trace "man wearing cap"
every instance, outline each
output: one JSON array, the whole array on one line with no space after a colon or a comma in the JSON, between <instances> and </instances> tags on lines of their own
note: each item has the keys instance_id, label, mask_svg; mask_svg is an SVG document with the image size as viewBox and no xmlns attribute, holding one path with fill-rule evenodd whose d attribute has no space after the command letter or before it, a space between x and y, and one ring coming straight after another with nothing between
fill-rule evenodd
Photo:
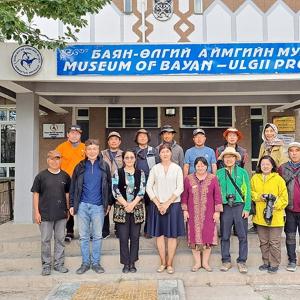
<instances>
[{"instance_id":1,"label":"man wearing cap","mask_svg":"<svg viewBox=\"0 0 300 300\"><path fill-rule=\"evenodd\" d=\"M104 270L100 263L102 244L102 229L105 214L109 212L112 201L111 178L110 170L108 165L99 154L99 141L95 139L88 139L85 144L86 159L82 161L75 167L72 178L70 192L70 214L73 215L77 214L82 260L82 264L75 273L82 274L91 268L98 274L103 273ZM92 235L92 250L90 254L90 238Z\"/></svg>"},{"instance_id":2,"label":"man wearing cap","mask_svg":"<svg viewBox=\"0 0 300 300\"><path fill-rule=\"evenodd\" d=\"M286 245L288 257L288 264L286 269L291 272L295 272L297 264L296 249L296 239L297 227L298 229L298 234L300 231L300 142L293 142L288 145L288 151L289 161L283 164L279 168L279 173L283 178L285 180L288 192L288 197L289 201L286 210L286 217L285 228L284 228L286 236Z\"/></svg>"},{"instance_id":3,"label":"man wearing cap","mask_svg":"<svg viewBox=\"0 0 300 300\"><path fill-rule=\"evenodd\" d=\"M248 244L247 237L249 212L251 207L251 196L250 183L247 171L244 169L236 165L236 161L241 159L240 155L233 147L226 147L219 157L218 159L223 160L225 167L218 170L216 175L217 175L221 189L223 205L223 211L220 216L221 238L221 245L222 265L220 270L225 272L232 268L230 252L230 239L232 226L235 225L237 235L239 242L239 255L237 259L237 265L240 273L247 273L248 270L246 264L248 253Z\"/></svg>"},{"instance_id":4,"label":"man wearing cap","mask_svg":"<svg viewBox=\"0 0 300 300\"><path fill-rule=\"evenodd\" d=\"M225 144L221 146L216 149L216 157L219 157L221 153L225 150L226 147L230 147L235 148L235 149L240 155L242 160L238 160L237 159L236 164L241 167L244 168L245 164L247 161L248 157L246 149L245 149L241 147L237 144L242 138L242 134L238 129L234 128L227 128L223 134L224 139L226 140ZM217 163L217 168L219 169L224 167L224 164L222 160L218 160Z\"/></svg>"},{"instance_id":5,"label":"man wearing cap","mask_svg":"<svg viewBox=\"0 0 300 300\"><path fill-rule=\"evenodd\" d=\"M159 148L162 144L168 144L171 146L172 152L172 161L177 164L182 168L183 168L184 162L184 153L182 148L179 144L178 145L174 139L174 136L176 132L171 125L164 125L161 129L160 136L161 134L162 143L156 147L157 152Z\"/></svg>"},{"instance_id":6,"label":"man wearing cap","mask_svg":"<svg viewBox=\"0 0 300 300\"><path fill-rule=\"evenodd\" d=\"M107 140L108 148L102 151L101 152L104 161L108 164L110 169L111 175L112 177L116 169L123 167L123 165L122 152L124 151L120 150L121 140L121 136L118 132L114 131L113 131L108 134ZM110 235L110 226L109 215L108 213L105 217L103 226L103 230L102 234L104 239L108 238ZM116 231L116 227L115 226L115 231ZM114 233L116 233L117 236L117 232Z\"/></svg>"},{"instance_id":7,"label":"man wearing cap","mask_svg":"<svg viewBox=\"0 0 300 300\"><path fill-rule=\"evenodd\" d=\"M83 143L81 143L81 137L82 131L80 125L72 125L69 129L67 135L67 141L62 143L57 146L56 150L61 153L62 157L61 158L61 169L68 173L71 178L75 167L79 162L85 158L85 147ZM68 220L66 225L67 233L64 241L70 242L74 237L74 219L71 215Z\"/></svg>"},{"instance_id":8,"label":"man wearing cap","mask_svg":"<svg viewBox=\"0 0 300 300\"><path fill-rule=\"evenodd\" d=\"M136 133L134 142L138 145L134 149L136 156L136 169L144 171L146 182L147 183L148 176L150 171L153 166L159 162L159 156L157 150L149 145L150 139L151 141L150 134L146 129L139 129ZM150 201L149 197L147 193L145 193L144 198L145 207L146 213L144 229L144 235L147 239L151 237L147 233L147 218L149 205Z\"/></svg>"},{"instance_id":9,"label":"man wearing cap","mask_svg":"<svg viewBox=\"0 0 300 300\"><path fill-rule=\"evenodd\" d=\"M41 234L41 249L42 271L42 276L50 275L52 262L51 255L51 241L53 232L54 230L54 240L55 244L54 249L54 270L64 274L69 271L64 265L65 256L64 251L65 246L64 244L65 228L68 215L69 203L69 189L71 180L68 174L60 169L61 159L61 154L54 150L48 152L47 159L48 168L42 171L35 177L31 191L33 195L34 217L35 221L39 226Z\"/></svg>"},{"instance_id":10,"label":"man wearing cap","mask_svg":"<svg viewBox=\"0 0 300 300\"><path fill-rule=\"evenodd\" d=\"M184 160L184 167L183 172L184 176L188 176L187 175L195 172L194 165L194 163L197 157L205 157L208 163L208 172L215 174L217 169L216 164L216 159L214 151L209 147L205 146L206 137L205 132L203 129L198 128L193 131L193 135L194 147L187 149Z\"/></svg>"}]
</instances>

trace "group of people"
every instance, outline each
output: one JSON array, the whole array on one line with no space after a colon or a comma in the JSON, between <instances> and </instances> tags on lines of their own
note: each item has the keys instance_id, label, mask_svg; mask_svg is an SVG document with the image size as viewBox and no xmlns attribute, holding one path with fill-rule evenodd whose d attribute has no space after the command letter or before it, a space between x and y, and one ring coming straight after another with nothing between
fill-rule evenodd
<instances>
[{"instance_id":1,"label":"group of people","mask_svg":"<svg viewBox=\"0 0 300 300\"><path fill-rule=\"evenodd\" d=\"M174 139L176 132L172 126L166 125L161 128L161 144L156 147L149 146L151 139L148 130L140 129L135 134L136 148L120 151L121 136L117 131L110 132L107 138L108 149L100 151L98 140L88 139L84 144L80 142L81 128L76 125L71 126L67 134L68 140L47 153L48 168L36 176L32 188L34 202L35 220L40 226L41 240L42 276L51 274L51 238L54 230L54 270L64 273L69 271L64 265L64 241L71 241L74 236L74 225L73 216L77 215L82 262L76 273L81 275L91 268L97 273L105 272L100 263L102 242L110 233L109 213L112 207L116 235L119 239L120 251L120 262L123 266L122 273L137 272L135 263L138 259L141 226L144 222L144 237L149 238L155 237L160 261L157 272L175 273L173 262L175 255L178 237L187 235L187 244L192 250L194 261L191 271L196 273L202 266L208 273L212 271L209 261L212 247L218 244L218 236L217 223L220 222L220 232L222 265L220 270L225 272L232 268L230 249L230 241L233 227L239 241L239 251L237 261L237 266L240 273L247 273L248 241L248 218L250 213L258 234L263 263L258 270L276 273L281 262L281 235L284 227L286 235L286 244L289 262L287 266L288 271L296 271L296 233L300 226L300 143L294 142L288 145L288 158L284 154L282 141L277 137L278 131L274 124L267 123L263 130L263 138L256 172L250 180L248 173L244 168L248 158L247 151L237 144L242 138L242 133L235 128L228 128L223 134L225 143L214 150L206 146L206 132L200 128L193 130L193 147L184 152ZM64 234L67 219L67 235ZM92 242L91 254L89 247Z\"/></svg>"}]
</instances>

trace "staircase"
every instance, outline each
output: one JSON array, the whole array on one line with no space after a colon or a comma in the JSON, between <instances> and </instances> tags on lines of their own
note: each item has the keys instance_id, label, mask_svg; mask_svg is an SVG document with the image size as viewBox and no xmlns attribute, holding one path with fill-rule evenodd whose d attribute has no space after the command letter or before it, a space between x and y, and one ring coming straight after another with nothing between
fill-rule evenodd
<instances>
[{"instance_id":1,"label":"staircase","mask_svg":"<svg viewBox=\"0 0 300 300\"><path fill-rule=\"evenodd\" d=\"M125 274L121 273L122 266L119 261L119 243L118 239L111 237L103 241L101 263L107 272L99 275L90 270L82 275L75 274L76 269L81 265L81 260L79 243L78 238L66 245L66 256L65 265L71 270L66 274L60 274L54 271L50 276L42 277L40 274L41 270L40 253L40 233L37 225L19 225L11 223L7 223L0 226L0 299L10 299L7 295L14 295L13 299L43 299L54 286L63 282L104 282L111 282L124 280L161 279L182 279L186 287L203 286L245 285L300 284L299 268L294 274L284 270L287 262L284 238L282 240L282 259L281 268L277 275L273 275L259 271L258 267L261 263L261 256L257 234L248 234L249 252L247 264L249 268L248 274L243 275L238 272L235 265L235 261L238 254L238 237L231 237L231 251L234 267L227 273L219 272L219 266L221 265L220 246L215 247L212 252L210 264L214 271L209 273L202 269L196 273L189 272L193 262L191 250L187 248L185 238L179 238L174 265L176 274L170 275L166 273L160 274L156 273L156 269L159 265L159 258L156 250L155 239L140 238L140 245L139 260L136 265L138 272L134 274Z\"/></svg>"}]
</instances>

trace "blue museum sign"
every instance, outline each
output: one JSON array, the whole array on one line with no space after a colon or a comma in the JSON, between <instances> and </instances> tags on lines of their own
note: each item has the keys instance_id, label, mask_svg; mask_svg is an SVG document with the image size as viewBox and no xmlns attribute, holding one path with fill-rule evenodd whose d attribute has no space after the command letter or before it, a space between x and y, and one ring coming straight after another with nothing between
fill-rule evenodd
<instances>
[{"instance_id":1,"label":"blue museum sign","mask_svg":"<svg viewBox=\"0 0 300 300\"><path fill-rule=\"evenodd\" d=\"M243 74L266 74L289 73L300 73L300 43L246 43L224 44L144 44L96 45L75 45L57 50L57 75L69 76L80 75L120 75L124 76L129 75L194 75Z\"/></svg>"}]
</instances>

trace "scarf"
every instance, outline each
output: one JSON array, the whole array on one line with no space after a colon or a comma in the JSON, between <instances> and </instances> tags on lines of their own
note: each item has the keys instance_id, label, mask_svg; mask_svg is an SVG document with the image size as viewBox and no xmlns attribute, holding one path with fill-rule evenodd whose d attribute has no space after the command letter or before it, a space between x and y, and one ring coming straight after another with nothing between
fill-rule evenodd
<instances>
[{"instance_id":1,"label":"scarf","mask_svg":"<svg viewBox=\"0 0 300 300\"><path fill-rule=\"evenodd\" d=\"M271 123L266 123L266 125L264 127L262 135L262 139L263 139L266 150L270 151L273 146L283 146L284 144L282 140L278 138L278 131L277 126ZM268 125L274 130L276 135L275 136L271 141L267 140L264 133L266 128Z\"/></svg>"}]
</instances>

